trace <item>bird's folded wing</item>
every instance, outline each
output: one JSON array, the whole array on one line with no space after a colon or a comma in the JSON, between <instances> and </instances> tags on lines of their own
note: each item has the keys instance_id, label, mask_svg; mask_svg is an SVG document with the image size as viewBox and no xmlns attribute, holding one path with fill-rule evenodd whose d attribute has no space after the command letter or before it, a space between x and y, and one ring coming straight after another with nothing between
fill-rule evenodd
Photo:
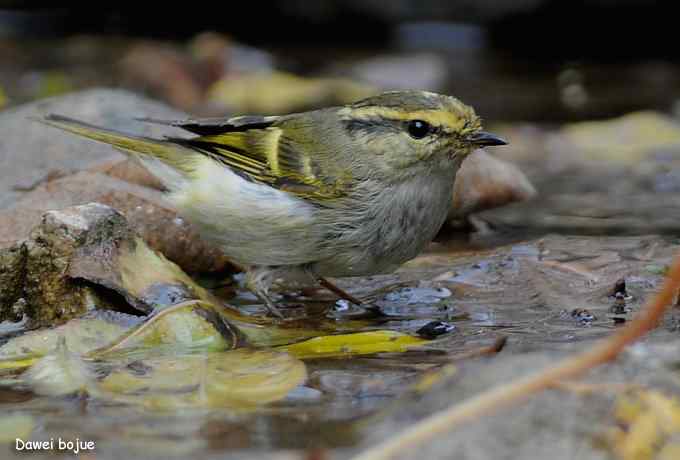
<instances>
[{"instance_id":1,"label":"bird's folded wing","mask_svg":"<svg viewBox=\"0 0 680 460\"><path fill-rule=\"evenodd\" d=\"M229 168L246 179L265 184L296 196L322 204L343 195L344 182L335 178L329 179L313 156L314 152L303 151L287 138L283 129L274 123L281 117L242 116L228 119L222 118L192 119L181 121L169 121L150 119L143 119L143 121L165 124L182 128L200 136L189 139L181 139L173 138L169 140L191 148L210 157Z\"/></svg>"}]
</instances>

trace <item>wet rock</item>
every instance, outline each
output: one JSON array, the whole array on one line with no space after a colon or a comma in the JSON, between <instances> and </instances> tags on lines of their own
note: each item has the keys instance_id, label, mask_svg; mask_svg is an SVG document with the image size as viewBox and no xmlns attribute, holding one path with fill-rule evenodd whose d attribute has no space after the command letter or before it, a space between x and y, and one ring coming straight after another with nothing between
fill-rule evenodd
<instances>
[{"instance_id":1,"label":"wet rock","mask_svg":"<svg viewBox=\"0 0 680 460\"><path fill-rule=\"evenodd\" d=\"M465 159L455 179L453 195L453 204L447 220L452 227L459 227L464 224L466 217L473 213L503 206L510 203L528 200L536 195L536 191L527 177L514 165L493 156L480 149Z\"/></svg>"},{"instance_id":2,"label":"wet rock","mask_svg":"<svg viewBox=\"0 0 680 460\"><path fill-rule=\"evenodd\" d=\"M90 286L73 280L69 275L74 255L85 242L92 239L102 241L114 239L124 233L128 238L132 231L127 226L123 217L112 209L100 204L93 203L88 205L74 207L45 213L40 224L30 232L30 237L26 242L26 276L24 289L28 306L28 314L34 326L50 326L63 323L99 306L103 306L107 303L95 293ZM106 257L107 253L99 256Z\"/></svg>"},{"instance_id":3,"label":"wet rock","mask_svg":"<svg viewBox=\"0 0 680 460\"><path fill-rule=\"evenodd\" d=\"M83 209L84 215L77 215L70 210L62 212L53 211L44 215L41 225L35 228L26 244L27 256L26 266L27 274L24 288L29 306L29 315L35 324L48 326L65 322L94 308L95 300L87 287L73 284L66 275L71 256L77 247L78 241L89 228L89 221L93 216L88 216L87 212L98 213L102 211L98 207Z\"/></svg>"},{"instance_id":4,"label":"wet rock","mask_svg":"<svg viewBox=\"0 0 680 460\"><path fill-rule=\"evenodd\" d=\"M546 232L601 234L642 234L665 233L676 234L680 229L680 213L677 206L677 196L673 194L661 194L640 192L634 195L618 195L606 193L576 193L552 194L530 203L518 203L498 209L483 212L480 217L497 225L506 225L521 228L531 228Z\"/></svg>"},{"instance_id":5,"label":"wet rock","mask_svg":"<svg viewBox=\"0 0 680 460\"><path fill-rule=\"evenodd\" d=\"M128 224L124 216L112 208L98 202L45 213L40 224L32 231L26 244L27 252L25 291L33 324L41 326L59 324L95 308L130 310L131 305L138 312L150 313L155 306L178 303L188 299L201 298L202 291L196 294L191 288L199 289L173 264L152 252ZM113 296L107 291L93 286L103 287L117 293L120 297ZM177 280L186 280L185 285L177 284Z\"/></svg>"},{"instance_id":6,"label":"wet rock","mask_svg":"<svg viewBox=\"0 0 680 460\"><path fill-rule=\"evenodd\" d=\"M4 238L14 241L25 239L31 229L40 222L41 216L45 211L93 202L97 202L113 207L125 216L134 231L138 232L151 247L161 252L188 272L219 272L231 267L229 260L225 257L219 248L203 240L192 225L178 216L175 210L164 200L160 191L137 185L98 173L88 172L82 172L42 184L18 201L11 210L0 211L0 228ZM127 177L131 177L132 166L117 163L109 168ZM138 168L138 177L142 183L145 176Z\"/></svg>"},{"instance_id":7,"label":"wet rock","mask_svg":"<svg viewBox=\"0 0 680 460\"><path fill-rule=\"evenodd\" d=\"M3 248L0 243L0 322L5 321L19 321L22 316L22 310L16 307L18 301L23 297L23 289L26 272L26 248L24 244L19 243Z\"/></svg>"},{"instance_id":8,"label":"wet rock","mask_svg":"<svg viewBox=\"0 0 680 460\"><path fill-rule=\"evenodd\" d=\"M39 225L30 232L30 237L24 244L26 254L24 292L28 304L27 311L32 326L52 326L63 323L94 309L149 313L159 304L173 304L184 300L207 297L205 292L193 284L189 278L175 265L155 253L145 244L128 224L124 216L112 208L98 202L44 213Z\"/></svg>"},{"instance_id":9,"label":"wet rock","mask_svg":"<svg viewBox=\"0 0 680 460\"><path fill-rule=\"evenodd\" d=\"M242 315L237 310L222 304L206 290L197 284L176 265L148 246L128 224L124 216L112 208L98 203L88 204L45 213L39 225L31 231L29 239L25 242L26 252L26 272L23 290L28 304L26 310L31 327L56 326L94 309L139 314L146 314L187 301L197 300L179 307L204 310L216 318L223 316L243 320Z\"/></svg>"},{"instance_id":10,"label":"wet rock","mask_svg":"<svg viewBox=\"0 0 680 460\"><path fill-rule=\"evenodd\" d=\"M185 136L180 130L136 121L134 117L181 118L185 115L165 105L126 91L107 89L95 89L29 103L0 113L0 209L10 206L26 192L15 188L26 189L56 173L63 175L75 170L83 169L99 161L117 155L123 159L123 154L117 154L110 146L86 140L48 127L31 119L54 113L80 118L89 122L135 134L155 137L164 135Z\"/></svg>"}]
</instances>

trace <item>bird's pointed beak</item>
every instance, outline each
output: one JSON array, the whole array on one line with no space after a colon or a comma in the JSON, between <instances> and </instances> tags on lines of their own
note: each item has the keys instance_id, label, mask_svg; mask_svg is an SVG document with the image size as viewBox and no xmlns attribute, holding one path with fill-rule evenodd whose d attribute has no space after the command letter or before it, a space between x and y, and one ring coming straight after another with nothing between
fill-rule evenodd
<instances>
[{"instance_id":1,"label":"bird's pointed beak","mask_svg":"<svg viewBox=\"0 0 680 460\"><path fill-rule=\"evenodd\" d=\"M493 146L506 145L509 143L502 138L493 134L483 131L479 131L468 137L468 141L472 144L478 146Z\"/></svg>"}]
</instances>

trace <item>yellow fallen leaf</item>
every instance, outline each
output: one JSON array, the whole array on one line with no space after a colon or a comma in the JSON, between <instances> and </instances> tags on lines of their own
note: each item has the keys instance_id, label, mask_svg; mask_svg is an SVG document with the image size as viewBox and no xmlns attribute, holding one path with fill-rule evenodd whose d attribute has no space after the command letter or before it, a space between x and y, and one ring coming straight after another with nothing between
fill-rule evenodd
<instances>
[{"instance_id":1,"label":"yellow fallen leaf","mask_svg":"<svg viewBox=\"0 0 680 460\"><path fill-rule=\"evenodd\" d=\"M612 449L620 460L643 460L680 458L680 446L675 440L680 434L680 403L677 398L652 390L640 390L619 398L616 405L615 416L620 427L615 428L610 435L610 441Z\"/></svg>"},{"instance_id":2,"label":"yellow fallen leaf","mask_svg":"<svg viewBox=\"0 0 680 460\"><path fill-rule=\"evenodd\" d=\"M644 413L635 419L634 423L630 425L627 433L621 440L620 444L615 446L615 450L621 459L626 460L652 460L656 446L660 439L660 435L658 421L654 414Z\"/></svg>"},{"instance_id":3,"label":"yellow fallen leaf","mask_svg":"<svg viewBox=\"0 0 680 460\"><path fill-rule=\"evenodd\" d=\"M10 358L6 358L0 359L0 371L15 371L23 369L32 365L42 357L41 355L22 355Z\"/></svg>"},{"instance_id":4,"label":"yellow fallen leaf","mask_svg":"<svg viewBox=\"0 0 680 460\"><path fill-rule=\"evenodd\" d=\"M218 81L208 90L207 99L213 103L228 107L233 111L239 113L260 113L279 114L326 105L350 103L368 96L376 94L376 89L372 87L349 80L334 78L307 78L288 73L275 71L276 72L253 72L240 75L230 75Z\"/></svg>"},{"instance_id":5,"label":"yellow fallen leaf","mask_svg":"<svg viewBox=\"0 0 680 460\"><path fill-rule=\"evenodd\" d=\"M640 398L644 401L651 411L653 411L660 423L661 428L666 434L671 435L680 433L680 404L677 398L673 397L669 397L657 391L645 391L640 393Z\"/></svg>"},{"instance_id":6,"label":"yellow fallen leaf","mask_svg":"<svg viewBox=\"0 0 680 460\"><path fill-rule=\"evenodd\" d=\"M8 99L5 93L2 88L1 86L0 88L0 108L4 107L3 106L7 105L8 101Z\"/></svg>"},{"instance_id":7,"label":"yellow fallen leaf","mask_svg":"<svg viewBox=\"0 0 680 460\"><path fill-rule=\"evenodd\" d=\"M675 460L680 459L680 442L675 442L667 444L662 448L657 457L657 460Z\"/></svg>"},{"instance_id":8,"label":"yellow fallen leaf","mask_svg":"<svg viewBox=\"0 0 680 460\"><path fill-rule=\"evenodd\" d=\"M649 154L672 145L680 144L680 125L671 118L660 113L649 111L632 112L619 118L601 121L590 121L567 124L560 130L566 139L593 159L616 161L623 163L634 163L639 161Z\"/></svg>"},{"instance_id":9,"label":"yellow fallen leaf","mask_svg":"<svg viewBox=\"0 0 680 460\"><path fill-rule=\"evenodd\" d=\"M317 337L294 344L277 347L278 350L285 351L301 359L328 357L346 357L354 355L361 355L388 352L404 352L428 342L427 340L398 332L386 330L375 331L346 334L332 335Z\"/></svg>"}]
</instances>

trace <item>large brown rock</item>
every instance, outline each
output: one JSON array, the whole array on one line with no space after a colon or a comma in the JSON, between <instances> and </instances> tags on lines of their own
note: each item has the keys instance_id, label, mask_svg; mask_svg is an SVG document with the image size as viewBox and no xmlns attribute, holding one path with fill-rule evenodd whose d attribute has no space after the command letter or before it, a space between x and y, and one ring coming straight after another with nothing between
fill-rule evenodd
<instances>
[{"instance_id":1,"label":"large brown rock","mask_svg":"<svg viewBox=\"0 0 680 460\"><path fill-rule=\"evenodd\" d=\"M125 216L133 229L153 248L161 252L188 272L218 272L231 267L229 260L225 257L219 248L203 240L192 225L177 215L176 211L165 202L160 191L134 184L99 173L81 172L42 184L15 204L13 209L0 211L0 232L10 241L20 241L26 238L31 229L40 222L42 214L46 211L94 202L101 203L113 207Z\"/></svg>"},{"instance_id":2,"label":"large brown rock","mask_svg":"<svg viewBox=\"0 0 680 460\"><path fill-rule=\"evenodd\" d=\"M535 196L537 192L530 181L518 167L506 161L497 158L480 149L464 160L455 180L453 194L453 203L448 219L449 224L455 227L464 226L465 219L472 214L506 205L515 202L525 201Z\"/></svg>"}]
</instances>

